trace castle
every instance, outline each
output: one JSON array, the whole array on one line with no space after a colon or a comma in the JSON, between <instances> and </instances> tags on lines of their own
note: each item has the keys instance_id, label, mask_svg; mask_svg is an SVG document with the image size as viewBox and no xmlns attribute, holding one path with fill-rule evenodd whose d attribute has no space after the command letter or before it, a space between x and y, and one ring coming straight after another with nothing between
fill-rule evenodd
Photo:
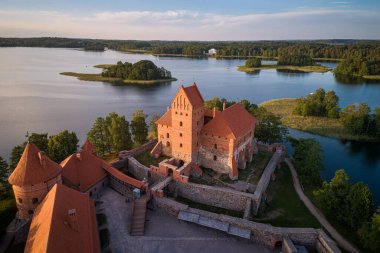
<instances>
[{"instance_id":1,"label":"castle","mask_svg":"<svg viewBox=\"0 0 380 253\"><path fill-rule=\"evenodd\" d=\"M194 163L202 167L210 168L219 173L228 174L231 179L238 179L238 169L244 169L247 162L251 162L255 148L254 135L256 120L244 107L239 104L235 104L227 108L223 105L223 111L206 109L204 105L204 100L196 84L187 87L181 86L164 115L156 121L158 133L158 142L150 154L157 156L162 154L173 157L184 163Z\"/></svg>"},{"instance_id":2,"label":"castle","mask_svg":"<svg viewBox=\"0 0 380 253\"><path fill-rule=\"evenodd\" d=\"M123 195L135 188L145 191L148 187L147 182L135 179L124 174L95 155L94 146L87 140L81 151L70 156L59 164L51 160L32 143L28 143L17 166L8 179L13 188L18 211L16 215L16 220L20 230L25 230L27 237L25 252L83 252L94 253L101 252L95 210L95 200L101 196L102 189L107 185Z\"/></svg>"}]
</instances>

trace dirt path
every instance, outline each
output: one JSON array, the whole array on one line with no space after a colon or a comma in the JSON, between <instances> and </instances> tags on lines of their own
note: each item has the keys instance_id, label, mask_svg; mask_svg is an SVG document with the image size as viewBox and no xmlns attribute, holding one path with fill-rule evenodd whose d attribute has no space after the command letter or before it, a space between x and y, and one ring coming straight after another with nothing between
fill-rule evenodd
<instances>
[{"instance_id":1,"label":"dirt path","mask_svg":"<svg viewBox=\"0 0 380 253\"><path fill-rule=\"evenodd\" d=\"M285 161L289 167L292 175L294 187L299 197L311 213L321 224L328 232L337 242L341 247L350 252L355 253L360 253L360 251L335 230L335 228L330 224L322 213L309 199L304 193L301 187L297 173L291 161L286 157Z\"/></svg>"}]
</instances>

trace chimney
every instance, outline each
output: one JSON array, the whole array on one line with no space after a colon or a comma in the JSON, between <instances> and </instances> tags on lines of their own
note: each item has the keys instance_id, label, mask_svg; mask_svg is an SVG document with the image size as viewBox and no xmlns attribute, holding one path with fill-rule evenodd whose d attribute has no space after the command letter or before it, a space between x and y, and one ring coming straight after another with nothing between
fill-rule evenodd
<instances>
[{"instance_id":1,"label":"chimney","mask_svg":"<svg viewBox=\"0 0 380 253\"><path fill-rule=\"evenodd\" d=\"M68 211L69 221L69 225L73 230L78 231L79 231L78 222L78 218L76 214L76 209L71 209L69 210Z\"/></svg>"},{"instance_id":2,"label":"chimney","mask_svg":"<svg viewBox=\"0 0 380 253\"><path fill-rule=\"evenodd\" d=\"M40 151L39 150L38 155L40 162L41 165L44 169L46 166L46 159L43 151Z\"/></svg>"},{"instance_id":3,"label":"chimney","mask_svg":"<svg viewBox=\"0 0 380 253\"><path fill-rule=\"evenodd\" d=\"M216 107L214 107L213 110L213 118L215 118L216 114Z\"/></svg>"},{"instance_id":4,"label":"chimney","mask_svg":"<svg viewBox=\"0 0 380 253\"><path fill-rule=\"evenodd\" d=\"M81 155L81 153L79 152L77 154L76 152L76 157L80 162L82 160Z\"/></svg>"},{"instance_id":5,"label":"chimney","mask_svg":"<svg viewBox=\"0 0 380 253\"><path fill-rule=\"evenodd\" d=\"M226 107L226 103L224 101L223 103L223 111L224 111Z\"/></svg>"}]
</instances>

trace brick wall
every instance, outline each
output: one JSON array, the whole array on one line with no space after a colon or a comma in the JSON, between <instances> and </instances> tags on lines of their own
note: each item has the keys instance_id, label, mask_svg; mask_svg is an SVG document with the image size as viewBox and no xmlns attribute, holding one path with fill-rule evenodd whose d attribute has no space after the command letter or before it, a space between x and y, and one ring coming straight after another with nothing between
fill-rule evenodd
<instances>
[{"instance_id":1,"label":"brick wall","mask_svg":"<svg viewBox=\"0 0 380 253\"><path fill-rule=\"evenodd\" d=\"M156 145L157 141L157 139L152 139L154 140L150 140L146 143L136 148L130 150L120 151L119 154L119 159L121 159L121 160L129 156L136 156L146 151L147 150L151 150Z\"/></svg>"}]
</instances>

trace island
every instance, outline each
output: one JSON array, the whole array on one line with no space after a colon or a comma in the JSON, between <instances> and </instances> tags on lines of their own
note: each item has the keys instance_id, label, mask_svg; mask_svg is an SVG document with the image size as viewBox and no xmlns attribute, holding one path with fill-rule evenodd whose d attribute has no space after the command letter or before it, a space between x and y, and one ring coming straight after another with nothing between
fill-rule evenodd
<instances>
[{"instance_id":1,"label":"island","mask_svg":"<svg viewBox=\"0 0 380 253\"><path fill-rule=\"evenodd\" d=\"M364 78L365 79L380 80L380 57L376 55L371 55L365 58L359 57L348 57L339 62L339 63L334 71L334 74L339 75Z\"/></svg>"},{"instance_id":2,"label":"island","mask_svg":"<svg viewBox=\"0 0 380 253\"><path fill-rule=\"evenodd\" d=\"M291 98L275 99L261 103L260 106L265 108L268 111L280 117L283 125L291 128L310 133L342 140L349 140L369 142L380 142L380 108L375 108L372 110L365 104L354 104L346 106L342 111L338 107L338 98L333 91L326 92L322 89L318 89L316 92L312 93L305 97L297 98Z\"/></svg>"},{"instance_id":3,"label":"island","mask_svg":"<svg viewBox=\"0 0 380 253\"><path fill-rule=\"evenodd\" d=\"M94 67L103 69L102 73L96 74L81 73L71 72L63 72L59 74L76 77L80 80L91 81L98 81L115 83L132 84L154 84L168 82L178 80L171 76L171 72L162 67L157 67L152 61L146 60L142 60L133 64L128 62L123 63L120 61L115 64L105 64L95 65Z\"/></svg>"},{"instance_id":4,"label":"island","mask_svg":"<svg viewBox=\"0 0 380 253\"><path fill-rule=\"evenodd\" d=\"M260 70L266 70L270 69L285 70L297 71L309 73L310 72L314 72L323 73L332 70L324 66L318 65L315 62L311 57L305 54L293 53L295 54L285 53L281 53L278 58L277 64L269 64L261 65L261 58L254 57L247 59L245 65L241 66L238 66L238 71L246 72L249 73L256 72Z\"/></svg>"}]
</instances>

